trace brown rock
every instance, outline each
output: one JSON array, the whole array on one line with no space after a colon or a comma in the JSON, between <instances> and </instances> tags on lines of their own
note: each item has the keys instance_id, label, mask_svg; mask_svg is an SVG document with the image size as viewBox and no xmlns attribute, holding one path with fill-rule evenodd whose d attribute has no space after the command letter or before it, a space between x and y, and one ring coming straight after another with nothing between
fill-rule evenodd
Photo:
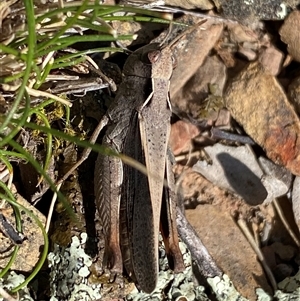
<instances>
[{"instance_id":1,"label":"brown rock","mask_svg":"<svg viewBox=\"0 0 300 301\"><path fill-rule=\"evenodd\" d=\"M279 242L276 242L271 245L271 246L276 254L284 261L289 261L296 255L297 251L293 246L289 245L285 245Z\"/></svg>"},{"instance_id":2,"label":"brown rock","mask_svg":"<svg viewBox=\"0 0 300 301\"><path fill-rule=\"evenodd\" d=\"M226 68L223 62L216 56L208 56L205 60L202 66L198 68L190 79L186 82L181 90L172 98L172 102L179 110L184 112L196 119L205 119L216 118L215 110L216 111L224 106L222 96L226 78Z\"/></svg>"},{"instance_id":3,"label":"brown rock","mask_svg":"<svg viewBox=\"0 0 300 301\"><path fill-rule=\"evenodd\" d=\"M229 32L230 37L230 41L237 44L241 44L247 42L252 44L253 42L253 47L256 43L257 44L258 39L258 35L252 30L248 27L241 25L243 24L237 23L228 23L227 27Z\"/></svg>"},{"instance_id":4,"label":"brown rock","mask_svg":"<svg viewBox=\"0 0 300 301\"><path fill-rule=\"evenodd\" d=\"M289 86L288 89L288 97L291 102L294 106L297 113L300 114L300 77L296 77Z\"/></svg>"},{"instance_id":5,"label":"brown rock","mask_svg":"<svg viewBox=\"0 0 300 301\"><path fill-rule=\"evenodd\" d=\"M290 265L284 264L278 264L275 269L274 271L274 275L277 281L280 282L287 278L288 277L293 273L293 269Z\"/></svg>"},{"instance_id":6,"label":"brown rock","mask_svg":"<svg viewBox=\"0 0 300 301\"><path fill-rule=\"evenodd\" d=\"M271 270L275 269L276 265L276 260L275 253L272 247L270 246L266 246L261 249L261 250L263 254L267 264L270 268Z\"/></svg>"},{"instance_id":7,"label":"brown rock","mask_svg":"<svg viewBox=\"0 0 300 301\"><path fill-rule=\"evenodd\" d=\"M260 62L270 74L274 75L274 76L278 74L281 70L284 57L283 53L279 50L273 46L271 46L267 48L264 48L260 54L259 59Z\"/></svg>"},{"instance_id":8,"label":"brown rock","mask_svg":"<svg viewBox=\"0 0 300 301\"><path fill-rule=\"evenodd\" d=\"M285 19L284 23L280 29L279 33L281 37L281 39L284 43L288 44L288 51L291 56L297 61L300 61L300 34L299 36L300 28L300 11L294 11Z\"/></svg>"},{"instance_id":9,"label":"brown rock","mask_svg":"<svg viewBox=\"0 0 300 301\"><path fill-rule=\"evenodd\" d=\"M186 210L186 215L188 220L194 228L203 242L209 252L218 265L229 277L237 289L242 295L250 300L256 300L255 288L259 287L263 288L266 292L271 292L270 288L261 266L256 259L256 255L248 242L231 217L229 213L219 206L207 205L199 205L196 209L190 210Z\"/></svg>"},{"instance_id":10,"label":"brown rock","mask_svg":"<svg viewBox=\"0 0 300 301\"><path fill-rule=\"evenodd\" d=\"M215 21L209 20L202 25L198 27L184 38L178 44L175 49L175 57L177 61L177 66L173 73L171 80L170 89L171 97L172 103L174 98L174 97L182 87L193 75L196 71L202 64L210 51L218 40L223 30L223 24L214 24Z\"/></svg>"},{"instance_id":11,"label":"brown rock","mask_svg":"<svg viewBox=\"0 0 300 301\"><path fill-rule=\"evenodd\" d=\"M275 77L268 72L267 73L260 63L251 63L234 79L229 84L228 88L225 94L225 102L233 117L243 126L245 130L266 152L269 158L278 164L283 165L296 175L300 175L300 140L298 136L300 133L300 126L298 118L293 107L289 102L282 88Z\"/></svg>"},{"instance_id":12,"label":"brown rock","mask_svg":"<svg viewBox=\"0 0 300 301\"><path fill-rule=\"evenodd\" d=\"M199 135L200 131L199 130L195 125L180 120L173 124L171 128L171 132L169 140L169 144L174 154L175 155L179 155L177 154L188 152L192 146L192 139L198 135Z\"/></svg>"}]
</instances>

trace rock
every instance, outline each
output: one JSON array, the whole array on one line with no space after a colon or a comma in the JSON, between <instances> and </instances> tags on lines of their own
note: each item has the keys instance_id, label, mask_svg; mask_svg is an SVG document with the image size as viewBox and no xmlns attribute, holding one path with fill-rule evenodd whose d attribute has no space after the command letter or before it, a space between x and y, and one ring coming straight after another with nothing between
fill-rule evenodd
<instances>
[{"instance_id":1,"label":"rock","mask_svg":"<svg viewBox=\"0 0 300 301\"><path fill-rule=\"evenodd\" d=\"M290 9L289 1L275 0L269 1L253 0L249 1L239 0L213 0L218 9L218 10L222 11L222 15L227 18L233 18L247 24L255 23L255 21L261 20L279 20L283 19L287 14L288 8Z\"/></svg>"},{"instance_id":2,"label":"rock","mask_svg":"<svg viewBox=\"0 0 300 301\"><path fill-rule=\"evenodd\" d=\"M173 103L176 94L177 94L184 85L195 73L200 66L201 66L208 54L214 46L220 37L223 30L223 24L214 24L213 20L209 20L200 27L198 27L193 31L185 36L175 48L174 55L177 61L177 66L173 73L171 80L170 87L170 97ZM202 27L206 29L204 31ZM187 65L190 68L186 68ZM175 100L174 104L176 104Z\"/></svg>"},{"instance_id":3,"label":"rock","mask_svg":"<svg viewBox=\"0 0 300 301\"><path fill-rule=\"evenodd\" d=\"M169 140L169 144L173 153L175 156L179 154L187 152L191 149L192 145L192 139L196 137L200 132L198 128L194 125L190 123L185 122L181 120L180 120L171 125L171 132Z\"/></svg>"},{"instance_id":4,"label":"rock","mask_svg":"<svg viewBox=\"0 0 300 301\"><path fill-rule=\"evenodd\" d=\"M172 99L172 101L180 111L184 111L185 113L198 120L201 119L207 119L211 117L215 117L213 113L224 106L222 97L226 78L226 69L224 63L216 56L208 56L203 63L203 65L198 68L189 80L185 83L183 87ZM173 77L171 81L172 84Z\"/></svg>"},{"instance_id":5,"label":"rock","mask_svg":"<svg viewBox=\"0 0 300 301\"><path fill-rule=\"evenodd\" d=\"M262 50L259 57L259 61L266 69L271 74L275 76L279 74L281 70L284 57L283 53L279 50L273 46L269 46L271 47L263 48Z\"/></svg>"},{"instance_id":6,"label":"rock","mask_svg":"<svg viewBox=\"0 0 300 301\"><path fill-rule=\"evenodd\" d=\"M275 277L278 282L282 281L288 277L293 273L293 269L290 265L284 264L278 264L273 272Z\"/></svg>"},{"instance_id":7,"label":"rock","mask_svg":"<svg viewBox=\"0 0 300 301\"><path fill-rule=\"evenodd\" d=\"M213 4L208 0L167 0L164 2L168 5L181 7L185 9L194 9L209 10L213 8Z\"/></svg>"},{"instance_id":8,"label":"rock","mask_svg":"<svg viewBox=\"0 0 300 301\"><path fill-rule=\"evenodd\" d=\"M204 149L213 163L208 165L206 161L199 161L193 166L193 170L200 173L211 182L220 187L227 189L236 193L244 199L246 203L253 205L257 205L262 203L266 199L268 194L260 179L264 175L252 152L245 146L235 147L225 146L219 143L212 146L205 147Z\"/></svg>"},{"instance_id":9,"label":"rock","mask_svg":"<svg viewBox=\"0 0 300 301\"><path fill-rule=\"evenodd\" d=\"M236 288L242 295L250 300L256 300L255 288L259 287L263 288L266 292L271 292L270 288L261 266L257 260L256 255L248 242L231 217L228 210L224 210L221 206L205 205L199 205L196 209L190 210L186 210L186 215L188 220L194 228L218 266L228 275Z\"/></svg>"},{"instance_id":10,"label":"rock","mask_svg":"<svg viewBox=\"0 0 300 301\"><path fill-rule=\"evenodd\" d=\"M255 62L250 64L235 78L231 81L225 94L225 102L233 117L243 126L245 130L266 152L268 157L277 164L283 165L295 175L300 175L300 140L298 136L300 135L300 125L298 117L293 107L289 102L282 88L275 77L265 70L260 63Z\"/></svg>"},{"instance_id":11,"label":"rock","mask_svg":"<svg viewBox=\"0 0 300 301\"><path fill-rule=\"evenodd\" d=\"M44 241L43 234L39 226L34 219L21 209L20 210L21 214L22 232L25 238L21 245L16 257L11 267L12 270L17 270L20 272L30 272L36 265L41 255L42 249L43 251ZM8 263L14 251L14 246L11 240L0 231L0 269L4 268ZM17 193L15 188L13 185L12 191L17 197L17 202L35 215L39 220L42 225L45 225L46 219L44 215L39 212L36 208L29 203ZM12 207L6 202L5 202L1 209L6 220L16 229L15 218L15 214Z\"/></svg>"},{"instance_id":12,"label":"rock","mask_svg":"<svg viewBox=\"0 0 300 301\"><path fill-rule=\"evenodd\" d=\"M281 39L284 43L288 44L288 51L291 56L297 61L300 62L300 38L299 34L300 26L300 11L293 11L285 20L279 32Z\"/></svg>"},{"instance_id":13,"label":"rock","mask_svg":"<svg viewBox=\"0 0 300 301\"><path fill-rule=\"evenodd\" d=\"M296 77L289 86L288 89L288 97L290 101L294 106L297 113L300 114L300 77Z\"/></svg>"},{"instance_id":14,"label":"rock","mask_svg":"<svg viewBox=\"0 0 300 301\"><path fill-rule=\"evenodd\" d=\"M294 218L300 232L300 177L298 176L296 176L293 184L292 197L292 206Z\"/></svg>"},{"instance_id":15,"label":"rock","mask_svg":"<svg viewBox=\"0 0 300 301\"><path fill-rule=\"evenodd\" d=\"M276 265L276 260L275 253L272 247L270 246L264 246L266 247L262 247L261 250L263 254L267 264L270 268L271 270L275 269Z\"/></svg>"},{"instance_id":16,"label":"rock","mask_svg":"<svg viewBox=\"0 0 300 301\"><path fill-rule=\"evenodd\" d=\"M289 261L296 255L297 251L293 246L289 245L285 245L279 242L276 242L271 245L271 246L274 251L282 260L287 262Z\"/></svg>"}]
</instances>

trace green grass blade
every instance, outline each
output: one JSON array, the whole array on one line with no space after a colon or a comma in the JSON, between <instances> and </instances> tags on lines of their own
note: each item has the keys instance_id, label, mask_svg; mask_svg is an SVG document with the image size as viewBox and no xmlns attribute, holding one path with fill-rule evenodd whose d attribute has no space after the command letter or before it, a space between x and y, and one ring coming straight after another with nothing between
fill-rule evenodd
<instances>
[{"instance_id":1,"label":"green grass blade","mask_svg":"<svg viewBox=\"0 0 300 301\"><path fill-rule=\"evenodd\" d=\"M35 21L33 1L31 0L24 1L26 13L28 30L28 34L27 41L28 49L26 59L26 71L25 69L23 80L18 92L17 96L11 108L6 117L6 118L0 126L0 134L5 129L10 122L16 112L23 97L25 90L26 85L29 79L31 73L31 69L34 56L36 42L35 29ZM3 140L1 144L0 142L0 147L4 145Z\"/></svg>"}]
</instances>

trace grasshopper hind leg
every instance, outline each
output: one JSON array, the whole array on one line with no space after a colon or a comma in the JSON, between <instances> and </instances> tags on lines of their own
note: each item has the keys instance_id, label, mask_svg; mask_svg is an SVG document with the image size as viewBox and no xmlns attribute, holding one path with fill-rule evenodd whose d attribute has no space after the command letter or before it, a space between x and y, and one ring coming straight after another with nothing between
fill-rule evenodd
<instances>
[{"instance_id":1,"label":"grasshopper hind leg","mask_svg":"<svg viewBox=\"0 0 300 301\"><path fill-rule=\"evenodd\" d=\"M177 273L184 271L185 267L182 255L179 246L179 236L177 228L176 217L177 198L175 190L175 182L174 175L172 169L171 154L169 149L168 149L166 161L166 170L165 177L168 183L168 187L164 187L162 207L161 214L161 231L164 241L166 249L168 256L169 264L176 274Z\"/></svg>"},{"instance_id":2,"label":"grasshopper hind leg","mask_svg":"<svg viewBox=\"0 0 300 301\"><path fill-rule=\"evenodd\" d=\"M122 257L120 248L119 231L119 217L121 193L121 186L123 178L123 166L120 159L99 154L96 162L95 171L95 184L94 182L95 189L96 203L98 210L106 241L105 254L105 258L108 262L109 268L116 273L122 273L123 268L122 261Z\"/></svg>"}]
</instances>

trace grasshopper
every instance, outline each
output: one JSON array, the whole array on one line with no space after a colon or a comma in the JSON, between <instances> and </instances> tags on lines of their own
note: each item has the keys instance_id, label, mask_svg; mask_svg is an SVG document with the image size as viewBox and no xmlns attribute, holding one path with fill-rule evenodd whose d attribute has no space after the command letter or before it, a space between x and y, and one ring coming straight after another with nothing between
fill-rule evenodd
<instances>
[{"instance_id":1,"label":"grasshopper","mask_svg":"<svg viewBox=\"0 0 300 301\"><path fill-rule=\"evenodd\" d=\"M157 44L150 44L136 51L129 57L124 66L124 72L125 78L118 92L114 103L104 118L103 124L110 122L102 143L116 151L127 155L146 165L150 176L148 177L128 166L123 164L119 158L99 155L95 167L95 188L96 202L107 240L106 245L106 253L111 269L115 272L122 272L123 261L129 275L138 282L142 290L149 293L155 289L158 275L158 247L160 226L165 241L166 249L172 259L171 263L176 273L183 270L184 266L178 243L178 236L175 219L176 204L174 190L174 180L169 160L166 159L170 129L171 106L168 98L169 88L169 82L173 68L173 61L170 47L162 48ZM164 188L164 178L169 182L168 188Z\"/></svg>"},{"instance_id":2,"label":"grasshopper","mask_svg":"<svg viewBox=\"0 0 300 301\"><path fill-rule=\"evenodd\" d=\"M178 244L178 234L175 220L176 202L174 190L174 178L170 161L167 155L168 141L170 130L171 105L168 98L169 82L173 68L173 61L170 48L161 49L157 48L147 54L152 67L151 72L152 91L145 101L132 115L132 124L125 141L123 153L146 165L150 176L147 177L128 165L124 166L124 179L121 206L123 220L121 230L123 259L126 270L145 292L152 292L156 286L158 271L158 236L160 227L164 240L168 256L169 254L171 264L175 272L183 271L184 266ZM168 188L164 188L164 179L168 180Z\"/></svg>"}]
</instances>

